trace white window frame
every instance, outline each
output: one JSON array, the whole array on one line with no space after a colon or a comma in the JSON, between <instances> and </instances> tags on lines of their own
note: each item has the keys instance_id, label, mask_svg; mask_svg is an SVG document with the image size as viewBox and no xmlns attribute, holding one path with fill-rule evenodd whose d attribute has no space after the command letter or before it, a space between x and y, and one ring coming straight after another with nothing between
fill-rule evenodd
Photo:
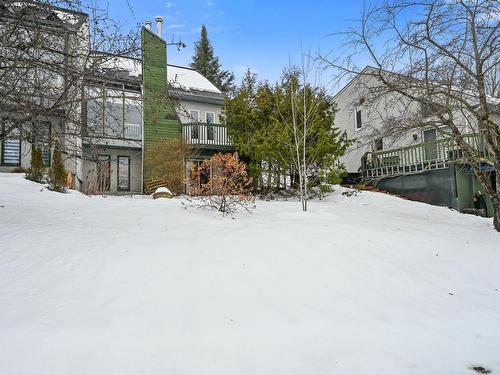
<instances>
[{"instance_id":1,"label":"white window frame","mask_svg":"<svg viewBox=\"0 0 500 375\"><path fill-rule=\"evenodd\" d=\"M197 114L197 118L196 122L200 123L200 111L196 109L188 109L188 117L189 123L193 123L194 122L192 117L191 114L192 112L196 112Z\"/></svg>"}]
</instances>

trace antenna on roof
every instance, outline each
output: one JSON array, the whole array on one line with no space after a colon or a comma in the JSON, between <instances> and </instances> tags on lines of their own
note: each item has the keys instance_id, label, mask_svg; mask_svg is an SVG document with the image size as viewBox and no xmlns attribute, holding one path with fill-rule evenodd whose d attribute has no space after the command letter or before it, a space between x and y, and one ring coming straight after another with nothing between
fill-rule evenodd
<instances>
[{"instance_id":1,"label":"antenna on roof","mask_svg":"<svg viewBox=\"0 0 500 375\"><path fill-rule=\"evenodd\" d=\"M183 42L182 41L180 37L179 40L180 41L174 42L174 37L172 37L172 41L169 43L166 44L169 45L175 45L180 52L181 48L186 48L186 44Z\"/></svg>"}]
</instances>

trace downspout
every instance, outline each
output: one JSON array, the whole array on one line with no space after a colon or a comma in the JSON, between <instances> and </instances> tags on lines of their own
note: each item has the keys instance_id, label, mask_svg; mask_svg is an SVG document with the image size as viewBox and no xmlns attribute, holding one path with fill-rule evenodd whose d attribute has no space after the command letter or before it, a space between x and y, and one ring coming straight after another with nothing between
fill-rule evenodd
<instances>
[{"instance_id":1,"label":"downspout","mask_svg":"<svg viewBox=\"0 0 500 375\"><path fill-rule=\"evenodd\" d=\"M141 189L140 187L141 195L144 194L144 86L142 83L141 85L142 101L141 122ZM142 60L141 65L144 63ZM143 75L143 80L144 78L144 73Z\"/></svg>"}]
</instances>

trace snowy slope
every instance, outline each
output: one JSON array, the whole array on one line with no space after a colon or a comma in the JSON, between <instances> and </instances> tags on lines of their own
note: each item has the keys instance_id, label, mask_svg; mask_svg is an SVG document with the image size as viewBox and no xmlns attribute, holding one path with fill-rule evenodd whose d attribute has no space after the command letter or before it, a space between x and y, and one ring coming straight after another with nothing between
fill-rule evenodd
<instances>
[{"instance_id":1,"label":"snowy slope","mask_svg":"<svg viewBox=\"0 0 500 375\"><path fill-rule=\"evenodd\" d=\"M19 175L0 173L0 374L74 374L216 374L315 374L385 374L474 374L467 367L478 364L500 374L500 235L493 231L491 221L367 191L349 199L338 192L326 201L312 202L309 213L300 213L298 202L258 202L256 213L224 218L212 212L182 208L180 199L164 200L88 197L75 193L58 195L24 179Z\"/></svg>"}]
</instances>

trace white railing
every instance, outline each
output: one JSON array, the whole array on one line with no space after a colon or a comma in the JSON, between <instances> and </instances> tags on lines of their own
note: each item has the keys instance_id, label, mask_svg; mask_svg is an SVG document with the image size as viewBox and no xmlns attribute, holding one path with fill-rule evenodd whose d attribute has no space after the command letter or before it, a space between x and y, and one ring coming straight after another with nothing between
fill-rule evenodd
<instances>
[{"instance_id":1,"label":"white railing","mask_svg":"<svg viewBox=\"0 0 500 375\"><path fill-rule=\"evenodd\" d=\"M125 138L136 139L141 139L142 135L142 131L141 126L140 124L124 123L124 136Z\"/></svg>"},{"instance_id":2,"label":"white railing","mask_svg":"<svg viewBox=\"0 0 500 375\"><path fill-rule=\"evenodd\" d=\"M217 149L220 148L229 148L233 145L231 144L226 125L221 124L201 123L189 123L182 125L182 136L184 141L189 144L194 145Z\"/></svg>"}]
</instances>

